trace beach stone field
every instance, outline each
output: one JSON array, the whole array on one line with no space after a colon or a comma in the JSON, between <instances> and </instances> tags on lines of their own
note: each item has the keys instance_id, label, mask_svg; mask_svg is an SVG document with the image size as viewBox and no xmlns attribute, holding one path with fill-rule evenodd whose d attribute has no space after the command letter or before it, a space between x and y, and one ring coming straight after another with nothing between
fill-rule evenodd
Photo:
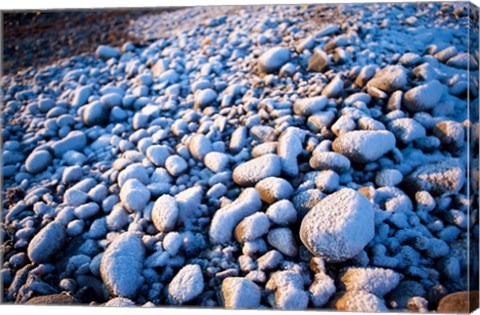
<instances>
[{"instance_id":1,"label":"beach stone field","mask_svg":"<svg viewBox=\"0 0 480 315\"><path fill-rule=\"evenodd\" d=\"M467 312L478 307L479 87L478 8L468 2L392 3L190 7L136 16L123 31L136 40L94 45L85 52L8 73L2 77L2 163L1 264L2 303L33 304L75 304L96 306L177 307L302 310L309 309L372 312ZM27 45L15 54L29 54Z\"/></svg>"}]
</instances>

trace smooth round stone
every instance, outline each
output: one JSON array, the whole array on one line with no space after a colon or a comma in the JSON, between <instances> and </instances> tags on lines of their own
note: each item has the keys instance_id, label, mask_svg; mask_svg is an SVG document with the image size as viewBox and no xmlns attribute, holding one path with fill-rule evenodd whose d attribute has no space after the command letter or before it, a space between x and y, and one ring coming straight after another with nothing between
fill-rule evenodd
<instances>
[{"instance_id":1,"label":"smooth round stone","mask_svg":"<svg viewBox=\"0 0 480 315\"><path fill-rule=\"evenodd\" d=\"M28 172L34 174L40 173L46 170L52 161L53 159L52 155L47 151L45 150L39 150L31 153L27 159L25 163L25 166Z\"/></svg>"},{"instance_id":2,"label":"smooth round stone","mask_svg":"<svg viewBox=\"0 0 480 315\"><path fill-rule=\"evenodd\" d=\"M268 73L272 73L277 71L286 63L290 60L290 52L288 48L282 47L275 47L270 49L261 55L258 60L258 65L261 72Z\"/></svg>"},{"instance_id":3,"label":"smooth round stone","mask_svg":"<svg viewBox=\"0 0 480 315\"><path fill-rule=\"evenodd\" d=\"M67 235L65 230L61 223L56 221L53 221L47 225L36 234L30 242L27 249L27 253L30 260L34 263L38 264L45 263L50 261L58 254L65 244L67 240Z\"/></svg>"},{"instance_id":4,"label":"smooth round stone","mask_svg":"<svg viewBox=\"0 0 480 315\"><path fill-rule=\"evenodd\" d=\"M254 185L263 179L269 177L278 177L281 173L281 163L280 159L277 155L271 154L267 154L248 161L236 167L233 172L233 179L235 183L241 186L252 186Z\"/></svg>"}]
</instances>

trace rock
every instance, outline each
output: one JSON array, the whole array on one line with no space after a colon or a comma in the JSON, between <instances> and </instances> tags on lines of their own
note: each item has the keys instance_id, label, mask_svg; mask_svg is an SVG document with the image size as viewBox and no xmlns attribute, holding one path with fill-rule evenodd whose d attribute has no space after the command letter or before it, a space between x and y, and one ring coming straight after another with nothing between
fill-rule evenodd
<instances>
[{"instance_id":1,"label":"rock","mask_svg":"<svg viewBox=\"0 0 480 315\"><path fill-rule=\"evenodd\" d=\"M82 118L86 126L104 125L108 123L109 119L109 111L107 106L103 102L99 101L94 102L84 106Z\"/></svg>"},{"instance_id":2,"label":"rock","mask_svg":"<svg viewBox=\"0 0 480 315\"><path fill-rule=\"evenodd\" d=\"M325 96L329 98L334 98L340 96L343 91L344 85L343 80L338 76L337 76L323 89L322 94L322 96Z\"/></svg>"},{"instance_id":3,"label":"rock","mask_svg":"<svg viewBox=\"0 0 480 315\"><path fill-rule=\"evenodd\" d=\"M438 306L437 311L441 313L468 313L472 312L478 308L479 304L479 291L473 290L471 291L463 291L451 293L447 295L441 299Z\"/></svg>"},{"instance_id":4,"label":"rock","mask_svg":"<svg viewBox=\"0 0 480 315\"><path fill-rule=\"evenodd\" d=\"M445 88L440 82L436 80L432 80L422 85L420 85L409 90L404 94L403 101L404 106L410 111L415 112L426 111L431 109L436 106L442 97L444 92Z\"/></svg>"},{"instance_id":5,"label":"rock","mask_svg":"<svg viewBox=\"0 0 480 315\"><path fill-rule=\"evenodd\" d=\"M384 68L377 72L373 78L367 83L367 87L377 88L385 92L392 92L403 89L407 83L407 74L405 68L401 66L397 65L392 65Z\"/></svg>"},{"instance_id":6,"label":"rock","mask_svg":"<svg viewBox=\"0 0 480 315\"><path fill-rule=\"evenodd\" d=\"M292 232L289 228L281 227L283 228L278 228L271 230L268 234L267 239L269 244L283 254L290 257L294 257L297 255L298 251L296 242Z\"/></svg>"},{"instance_id":7,"label":"rock","mask_svg":"<svg viewBox=\"0 0 480 315\"><path fill-rule=\"evenodd\" d=\"M375 181L376 184L381 187L384 186L396 186L402 182L403 180L403 176L401 172L395 169L383 169L376 174Z\"/></svg>"},{"instance_id":8,"label":"rock","mask_svg":"<svg viewBox=\"0 0 480 315\"><path fill-rule=\"evenodd\" d=\"M122 106L123 98L120 94L116 93L107 93L100 98L100 101L110 108L112 108L116 106Z\"/></svg>"},{"instance_id":9,"label":"rock","mask_svg":"<svg viewBox=\"0 0 480 315\"><path fill-rule=\"evenodd\" d=\"M320 38L326 36L327 36L340 32L341 30L340 26L336 24L332 24L328 25L319 30L315 35L316 38Z\"/></svg>"},{"instance_id":10,"label":"rock","mask_svg":"<svg viewBox=\"0 0 480 315\"><path fill-rule=\"evenodd\" d=\"M50 261L58 254L65 244L67 240L67 235L65 230L63 226L57 221L53 221L40 230L33 238L30 242L27 249L27 253L30 260L34 263L39 264L46 263Z\"/></svg>"},{"instance_id":11,"label":"rock","mask_svg":"<svg viewBox=\"0 0 480 315\"><path fill-rule=\"evenodd\" d=\"M433 129L433 135L439 139L440 139L441 143L448 147L452 146L451 147L455 149L462 148L465 144L465 129L460 123L450 120L437 123Z\"/></svg>"},{"instance_id":12,"label":"rock","mask_svg":"<svg viewBox=\"0 0 480 315\"><path fill-rule=\"evenodd\" d=\"M25 167L28 172L32 174L35 174L40 173L46 170L52 161L53 159L52 155L48 151L44 150L36 150L38 151L33 151L28 157L25 162Z\"/></svg>"},{"instance_id":13,"label":"rock","mask_svg":"<svg viewBox=\"0 0 480 315\"><path fill-rule=\"evenodd\" d=\"M145 208L150 199L151 195L150 191L137 179L128 179L122 187L119 195L123 206L130 212L142 212Z\"/></svg>"},{"instance_id":14,"label":"rock","mask_svg":"<svg viewBox=\"0 0 480 315\"><path fill-rule=\"evenodd\" d=\"M189 148L190 152L195 159L199 161L203 161L204 157L211 151L212 151L212 146L211 142L205 135L201 134L195 134L191 139L189 143Z\"/></svg>"},{"instance_id":15,"label":"rock","mask_svg":"<svg viewBox=\"0 0 480 315\"><path fill-rule=\"evenodd\" d=\"M390 131L361 131L355 131L349 132L335 139L332 146L334 151L347 157L352 161L359 163L367 163L372 162L380 158L395 148L395 137Z\"/></svg>"},{"instance_id":16,"label":"rock","mask_svg":"<svg viewBox=\"0 0 480 315\"><path fill-rule=\"evenodd\" d=\"M251 160L239 165L234 169L233 174L233 179L235 183L241 186L252 186L264 179L268 177L275 177L280 175L281 171L281 163L280 159L277 155L271 154L267 154Z\"/></svg>"},{"instance_id":17,"label":"rock","mask_svg":"<svg viewBox=\"0 0 480 315\"><path fill-rule=\"evenodd\" d=\"M200 90L195 92L194 97L194 108L197 109L202 109L215 103L217 98L217 93L213 90L209 88L208 89Z\"/></svg>"},{"instance_id":18,"label":"rock","mask_svg":"<svg viewBox=\"0 0 480 315\"><path fill-rule=\"evenodd\" d=\"M278 142L277 149L278 155L280 158L282 169L285 175L293 177L298 175L299 171L298 166L298 162L297 157L301 154L303 150L301 137L292 132L287 132L292 129L287 129L280 137Z\"/></svg>"},{"instance_id":19,"label":"rock","mask_svg":"<svg viewBox=\"0 0 480 315\"><path fill-rule=\"evenodd\" d=\"M340 262L355 257L372 239L374 235L374 217L373 208L368 199L359 193L349 188L344 188L334 193L323 199L306 214L301 224L300 231L300 237L303 243L313 255L323 258L329 262Z\"/></svg>"},{"instance_id":20,"label":"rock","mask_svg":"<svg viewBox=\"0 0 480 315\"><path fill-rule=\"evenodd\" d=\"M435 54L434 57L439 60L439 61L444 63L449 59L456 55L457 55L458 52L455 46L450 46Z\"/></svg>"},{"instance_id":21,"label":"rock","mask_svg":"<svg viewBox=\"0 0 480 315\"><path fill-rule=\"evenodd\" d=\"M309 302L309 298L306 292L298 288L291 286L286 286L286 287L278 289L275 294L275 304L278 309L285 310L303 310L307 308Z\"/></svg>"},{"instance_id":22,"label":"rock","mask_svg":"<svg viewBox=\"0 0 480 315\"><path fill-rule=\"evenodd\" d=\"M234 231L234 235L236 240L241 243L248 241L252 241L268 233L270 227L270 223L268 217L265 213L261 212L257 212L243 219L236 227Z\"/></svg>"},{"instance_id":23,"label":"rock","mask_svg":"<svg viewBox=\"0 0 480 315\"><path fill-rule=\"evenodd\" d=\"M438 196L444 193L454 193L460 191L465 182L465 168L461 161L457 159L450 158L438 162L420 166L416 170L406 177L405 182L405 187L408 187L408 190L414 193L418 191L427 191L434 196Z\"/></svg>"},{"instance_id":24,"label":"rock","mask_svg":"<svg viewBox=\"0 0 480 315\"><path fill-rule=\"evenodd\" d=\"M290 52L288 48L282 47L275 47L271 48L265 52L259 57L258 61L259 71L269 74L277 71L286 63L290 60Z\"/></svg>"},{"instance_id":25,"label":"rock","mask_svg":"<svg viewBox=\"0 0 480 315\"><path fill-rule=\"evenodd\" d=\"M340 178L338 174L335 172L331 170L325 170L320 172L319 172L317 176L315 178L315 186L323 192L328 193L335 191L338 187Z\"/></svg>"},{"instance_id":26,"label":"rock","mask_svg":"<svg viewBox=\"0 0 480 315\"><path fill-rule=\"evenodd\" d=\"M61 294L56 294L37 296L30 299L24 304L28 305L61 305L80 304L81 302L73 296L70 295L65 293L59 293Z\"/></svg>"},{"instance_id":27,"label":"rock","mask_svg":"<svg viewBox=\"0 0 480 315\"><path fill-rule=\"evenodd\" d=\"M361 291L348 291L340 298L339 298L335 304L336 309L340 311L353 312L388 312L388 308L386 306L383 300L372 294L365 291L359 290Z\"/></svg>"},{"instance_id":28,"label":"rock","mask_svg":"<svg viewBox=\"0 0 480 315\"><path fill-rule=\"evenodd\" d=\"M153 223L159 232L167 232L172 231L175 227L178 217L179 212L177 203L174 197L167 195L163 195L155 202L151 213Z\"/></svg>"},{"instance_id":29,"label":"rock","mask_svg":"<svg viewBox=\"0 0 480 315\"><path fill-rule=\"evenodd\" d=\"M241 220L261 209L262 203L258 192L253 188L246 188L234 202L222 208L216 212L213 217L209 233L211 244L223 244L231 240L234 229Z\"/></svg>"},{"instance_id":30,"label":"rock","mask_svg":"<svg viewBox=\"0 0 480 315\"><path fill-rule=\"evenodd\" d=\"M83 175L83 170L80 166L76 165L68 167L63 171L62 178L62 182L66 185L70 185L75 183L79 181Z\"/></svg>"},{"instance_id":31,"label":"rock","mask_svg":"<svg viewBox=\"0 0 480 315\"><path fill-rule=\"evenodd\" d=\"M57 157L60 157L68 151L82 151L86 147L87 143L87 139L85 133L82 131L71 131L66 137L62 139L55 142L52 146L54 152Z\"/></svg>"},{"instance_id":32,"label":"rock","mask_svg":"<svg viewBox=\"0 0 480 315\"><path fill-rule=\"evenodd\" d=\"M348 291L355 291L362 290L373 294L377 296L382 297L386 294L394 289L400 283L400 275L392 270L380 268L361 268L349 267L341 279Z\"/></svg>"},{"instance_id":33,"label":"rock","mask_svg":"<svg viewBox=\"0 0 480 315\"><path fill-rule=\"evenodd\" d=\"M130 179L135 179L142 183L142 184L147 185L151 182L150 181L149 175L147 170L142 164L138 163L132 163L134 164L130 164L123 169L119 174L117 180L119 187L123 187L126 182Z\"/></svg>"},{"instance_id":34,"label":"rock","mask_svg":"<svg viewBox=\"0 0 480 315\"><path fill-rule=\"evenodd\" d=\"M99 212L100 208L98 204L94 202L90 202L82 205L78 207L74 210L75 216L80 219L87 219L95 215Z\"/></svg>"},{"instance_id":35,"label":"rock","mask_svg":"<svg viewBox=\"0 0 480 315\"><path fill-rule=\"evenodd\" d=\"M97 48L96 52L96 56L100 59L107 60L111 58L118 58L120 55L120 51L118 48L114 48L109 46L103 45L101 45Z\"/></svg>"},{"instance_id":36,"label":"rock","mask_svg":"<svg viewBox=\"0 0 480 315\"><path fill-rule=\"evenodd\" d=\"M331 62L329 56L320 48L318 47L313 50L313 53L309 60L308 64L307 71L322 72L329 67L329 66Z\"/></svg>"},{"instance_id":37,"label":"rock","mask_svg":"<svg viewBox=\"0 0 480 315\"><path fill-rule=\"evenodd\" d=\"M119 297L115 297L106 302L107 303L102 304L102 306L109 307L131 307L135 306L135 303L131 300L127 298Z\"/></svg>"},{"instance_id":38,"label":"rock","mask_svg":"<svg viewBox=\"0 0 480 315\"><path fill-rule=\"evenodd\" d=\"M222 295L223 300L225 308L230 309L257 309L260 305L261 293L260 289L256 284L249 280L245 278L237 277L228 277L223 280L221 289Z\"/></svg>"},{"instance_id":39,"label":"rock","mask_svg":"<svg viewBox=\"0 0 480 315\"><path fill-rule=\"evenodd\" d=\"M342 173L348 171L351 165L350 160L341 154L333 152L321 152L314 150L312 157L309 162L310 166L314 169L319 170L332 170L338 173Z\"/></svg>"},{"instance_id":40,"label":"rock","mask_svg":"<svg viewBox=\"0 0 480 315\"><path fill-rule=\"evenodd\" d=\"M168 147L164 145L152 145L147 148L146 153L147 158L154 164L159 167L164 167L167 159L170 155L170 153Z\"/></svg>"},{"instance_id":41,"label":"rock","mask_svg":"<svg viewBox=\"0 0 480 315\"><path fill-rule=\"evenodd\" d=\"M212 171L212 172L217 173L221 172L227 169L228 166L230 161L230 157L227 154L219 152L210 152L205 155L203 161L206 167Z\"/></svg>"},{"instance_id":42,"label":"rock","mask_svg":"<svg viewBox=\"0 0 480 315\"><path fill-rule=\"evenodd\" d=\"M165 163L165 167L169 173L171 175L176 177L182 174L188 169L188 165L186 161L181 157L177 155L171 155L166 159Z\"/></svg>"},{"instance_id":43,"label":"rock","mask_svg":"<svg viewBox=\"0 0 480 315\"><path fill-rule=\"evenodd\" d=\"M260 194L260 198L265 202L271 204L279 200L285 199L289 199L292 194L294 190L290 183L282 178L276 177L268 177L258 182L255 186L255 188Z\"/></svg>"},{"instance_id":44,"label":"rock","mask_svg":"<svg viewBox=\"0 0 480 315\"><path fill-rule=\"evenodd\" d=\"M297 216L297 212L295 208L292 203L288 200L280 200L269 206L266 212L269 219L274 223L281 226L286 226L296 222Z\"/></svg>"},{"instance_id":45,"label":"rock","mask_svg":"<svg viewBox=\"0 0 480 315\"><path fill-rule=\"evenodd\" d=\"M320 111L325 108L328 103L328 98L324 96L317 96L313 97L305 98L296 100L293 105L293 110L295 114L300 115L306 117L310 116Z\"/></svg>"},{"instance_id":46,"label":"rock","mask_svg":"<svg viewBox=\"0 0 480 315\"><path fill-rule=\"evenodd\" d=\"M192 301L198 297L203 291L204 287L204 281L201 269L199 265L194 264L186 265L177 273L168 286L168 298L172 303L177 304L184 304Z\"/></svg>"},{"instance_id":47,"label":"rock","mask_svg":"<svg viewBox=\"0 0 480 315\"><path fill-rule=\"evenodd\" d=\"M419 123L413 119L409 118L400 118L394 120L388 124L388 128L396 137L398 139L404 143L409 143L415 140L422 138L426 136L426 131L424 127Z\"/></svg>"},{"instance_id":48,"label":"rock","mask_svg":"<svg viewBox=\"0 0 480 315\"><path fill-rule=\"evenodd\" d=\"M55 102L52 100L48 98L44 98L46 99L40 99L38 102L38 107L40 112L42 113L46 113L51 109L55 107Z\"/></svg>"},{"instance_id":49,"label":"rock","mask_svg":"<svg viewBox=\"0 0 480 315\"><path fill-rule=\"evenodd\" d=\"M143 243L139 236L131 232L125 232L117 237L106 249L101 259L100 268L100 275L105 285L112 295L121 297L132 298L136 296L138 290L143 283L142 273L145 255L145 248Z\"/></svg>"},{"instance_id":50,"label":"rock","mask_svg":"<svg viewBox=\"0 0 480 315\"><path fill-rule=\"evenodd\" d=\"M474 57L471 54L467 53L461 53L449 59L446 63L447 65L455 68L467 70L469 69L472 71L478 70L478 64Z\"/></svg>"},{"instance_id":51,"label":"rock","mask_svg":"<svg viewBox=\"0 0 480 315\"><path fill-rule=\"evenodd\" d=\"M83 105L87 103L90 96L92 92L92 90L90 86L80 86L75 89L72 102L72 106L74 107L78 107Z\"/></svg>"},{"instance_id":52,"label":"rock","mask_svg":"<svg viewBox=\"0 0 480 315\"><path fill-rule=\"evenodd\" d=\"M237 128L236 128L234 132L232 134L230 140L229 146L230 150L234 153L238 153L239 152L248 145L248 138L247 136L248 130L245 126L241 126Z\"/></svg>"},{"instance_id":53,"label":"rock","mask_svg":"<svg viewBox=\"0 0 480 315\"><path fill-rule=\"evenodd\" d=\"M309 291L311 294L311 298L312 302L315 307L321 307L325 305L329 300L332 295L336 292L336 287L335 287L333 279L328 276L327 274L323 273L316 273L314 279L313 283L309 286Z\"/></svg>"}]
</instances>

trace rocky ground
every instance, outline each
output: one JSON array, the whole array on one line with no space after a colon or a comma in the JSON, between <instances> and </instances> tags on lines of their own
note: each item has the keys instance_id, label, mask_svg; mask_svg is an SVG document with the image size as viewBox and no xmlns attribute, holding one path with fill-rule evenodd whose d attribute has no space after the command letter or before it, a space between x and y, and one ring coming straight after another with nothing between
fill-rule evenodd
<instances>
[{"instance_id":1,"label":"rocky ground","mask_svg":"<svg viewBox=\"0 0 480 315\"><path fill-rule=\"evenodd\" d=\"M53 304L76 303L112 306L192 305L202 307L300 309L312 308L370 312L391 311L425 312L431 310L465 312L478 301L478 221L478 50L477 28L478 12L465 3L393 4L222 7L192 8L160 16L141 16L126 31L149 44L100 45L96 51L2 77L3 161L2 263L3 301L7 303Z\"/></svg>"}]
</instances>

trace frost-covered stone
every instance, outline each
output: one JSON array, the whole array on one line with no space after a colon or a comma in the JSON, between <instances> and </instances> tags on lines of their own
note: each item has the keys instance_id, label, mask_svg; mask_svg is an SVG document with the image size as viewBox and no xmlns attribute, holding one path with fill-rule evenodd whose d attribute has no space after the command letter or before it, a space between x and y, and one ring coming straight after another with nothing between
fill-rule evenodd
<instances>
[{"instance_id":1,"label":"frost-covered stone","mask_svg":"<svg viewBox=\"0 0 480 315\"><path fill-rule=\"evenodd\" d=\"M312 115L315 113L320 111L325 108L328 103L328 98L324 96L317 96L313 97L300 99L295 101L293 105L293 109L295 114L307 117Z\"/></svg>"},{"instance_id":2,"label":"frost-covered stone","mask_svg":"<svg viewBox=\"0 0 480 315\"><path fill-rule=\"evenodd\" d=\"M344 86L343 80L339 77L337 76L323 89L322 94L322 95L327 97L329 98L333 98L338 97L342 93Z\"/></svg>"},{"instance_id":3,"label":"frost-covered stone","mask_svg":"<svg viewBox=\"0 0 480 315\"><path fill-rule=\"evenodd\" d=\"M200 90L196 92L195 93L195 109L202 109L210 105L214 105L216 101L217 97L217 93L212 89L203 89L205 90Z\"/></svg>"},{"instance_id":4,"label":"frost-covered stone","mask_svg":"<svg viewBox=\"0 0 480 315\"><path fill-rule=\"evenodd\" d=\"M71 150L76 151L80 151L84 149L87 144L87 139L85 133L82 131L72 131L64 138L55 142L52 146L53 152L54 150L55 155L60 157L66 153Z\"/></svg>"},{"instance_id":5,"label":"frost-covered stone","mask_svg":"<svg viewBox=\"0 0 480 315\"><path fill-rule=\"evenodd\" d=\"M426 131L424 127L419 123L413 119L409 118L401 118L394 120L388 124L388 128L396 137L398 139L404 143L409 143L415 140L422 138L426 136Z\"/></svg>"},{"instance_id":6,"label":"frost-covered stone","mask_svg":"<svg viewBox=\"0 0 480 315\"><path fill-rule=\"evenodd\" d=\"M297 211L293 205L289 200L280 200L269 206L266 212L269 219L274 223L278 225L285 226L291 224L295 222L297 218Z\"/></svg>"},{"instance_id":7,"label":"frost-covered stone","mask_svg":"<svg viewBox=\"0 0 480 315\"><path fill-rule=\"evenodd\" d=\"M344 188L329 196L323 199L314 207L309 211L303 219L300 229L300 237L304 245L315 255L321 257L330 262L337 262L352 258L358 254L372 239L374 235L374 215L372 206L368 200L363 195L349 188Z\"/></svg>"},{"instance_id":8,"label":"frost-covered stone","mask_svg":"<svg viewBox=\"0 0 480 315\"><path fill-rule=\"evenodd\" d=\"M122 187L120 194L120 199L123 205L128 211L133 212L139 212L143 211L150 199L151 195L150 191L137 179L128 179Z\"/></svg>"},{"instance_id":9,"label":"frost-covered stone","mask_svg":"<svg viewBox=\"0 0 480 315\"><path fill-rule=\"evenodd\" d=\"M454 148L460 148L464 146L465 142L465 132L464 128L460 123L450 120L437 123L433 129L433 135L437 137L445 146L451 146Z\"/></svg>"},{"instance_id":10,"label":"frost-covered stone","mask_svg":"<svg viewBox=\"0 0 480 315\"><path fill-rule=\"evenodd\" d=\"M438 80L434 80L426 83L413 88L409 90L404 94L403 103L405 107L409 110L413 112L426 111L431 109L438 104L444 92L444 87Z\"/></svg>"},{"instance_id":11,"label":"frost-covered stone","mask_svg":"<svg viewBox=\"0 0 480 315\"><path fill-rule=\"evenodd\" d=\"M123 187L126 182L130 179L135 179L145 185L149 184L150 180L149 175L147 170L142 164L138 163L134 163L129 165L123 170L119 173L118 178L117 180L120 187Z\"/></svg>"},{"instance_id":12,"label":"frost-covered stone","mask_svg":"<svg viewBox=\"0 0 480 315\"><path fill-rule=\"evenodd\" d=\"M298 136L293 132L289 132L290 129L287 129L280 137L278 142L277 151L281 161L282 171L288 176L297 176L299 172L297 157L301 154L303 150L302 146L302 142L299 136Z\"/></svg>"},{"instance_id":13,"label":"frost-covered stone","mask_svg":"<svg viewBox=\"0 0 480 315\"><path fill-rule=\"evenodd\" d=\"M108 123L109 117L109 113L108 108L102 101L96 101L85 106L83 112L83 119L84 123L88 126L103 125Z\"/></svg>"},{"instance_id":14,"label":"frost-covered stone","mask_svg":"<svg viewBox=\"0 0 480 315\"><path fill-rule=\"evenodd\" d=\"M347 157L351 160L358 163L366 163L374 161L380 158L390 151L395 148L395 137L390 131L351 131L335 139L332 146L335 151Z\"/></svg>"},{"instance_id":15,"label":"frost-covered stone","mask_svg":"<svg viewBox=\"0 0 480 315\"><path fill-rule=\"evenodd\" d=\"M72 184L80 180L83 175L83 170L80 166L76 165L75 166L71 166L64 169L62 176L62 182L67 185Z\"/></svg>"},{"instance_id":16,"label":"frost-covered stone","mask_svg":"<svg viewBox=\"0 0 480 315\"><path fill-rule=\"evenodd\" d=\"M329 300L332 295L336 292L336 287L335 287L333 279L327 275L323 273L317 273L315 275L313 283L310 285L309 290L311 294L311 298L312 302L315 307L321 307L325 305Z\"/></svg>"},{"instance_id":17,"label":"frost-covered stone","mask_svg":"<svg viewBox=\"0 0 480 315\"><path fill-rule=\"evenodd\" d=\"M347 269L341 279L348 291L354 291L363 290L377 296L382 297L386 294L394 289L400 283L400 275L393 270L380 268L352 268Z\"/></svg>"},{"instance_id":18,"label":"frost-covered stone","mask_svg":"<svg viewBox=\"0 0 480 315\"><path fill-rule=\"evenodd\" d=\"M231 240L234 229L241 220L261 209L262 203L258 192L253 188L246 188L234 202L220 209L214 214L210 228L209 234L211 243L216 244L222 244Z\"/></svg>"},{"instance_id":19,"label":"frost-covered stone","mask_svg":"<svg viewBox=\"0 0 480 315\"><path fill-rule=\"evenodd\" d=\"M203 161L206 167L207 167L213 172L218 173L223 171L226 170L230 161L230 157L227 154L219 152L210 152L205 155L205 156Z\"/></svg>"},{"instance_id":20,"label":"frost-covered stone","mask_svg":"<svg viewBox=\"0 0 480 315\"><path fill-rule=\"evenodd\" d=\"M189 149L192 155L196 160L201 161L202 161L208 152L212 151L212 146L211 142L205 135L201 134L195 134L191 139L189 143Z\"/></svg>"},{"instance_id":21,"label":"frost-covered stone","mask_svg":"<svg viewBox=\"0 0 480 315\"><path fill-rule=\"evenodd\" d=\"M258 60L258 65L261 72L268 73L272 73L277 71L286 63L290 60L290 52L288 48L284 47L275 47L271 48L261 55Z\"/></svg>"},{"instance_id":22,"label":"frost-covered stone","mask_svg":"<svg viewBox=\"0 0 480 315\"><path fill-rule=\"evenodd\" d=\"M347 291L343 296L339 298L335 304L336 309L341 311L354 312L387 312L388 310L383 300L376 296L372 294L365 291L359 290L361 291Z\"/></svg>"},{"instance_id":23,"label":"frost-covered stone","mask_svg":"<svg viewBox=\"0 0 480 315\"><path fill-rule=\"evenodd\" d=\"M376 175L375 179L375 183L379 186L396 186L402 182L403 180L403 174L399 171L395 169L386 169L379 171Z\"/></svg>"},{"instance_id":24,"label":"frost-covered stone","mask_svg":"<svg viewBox=\"0 0 480 315\"><path fill-rule=\"evenodd\" d=\"M254 185L263 179L269 177L275 177L280 175L281 171L281 163L280 159L277 155L271 154L267 154L251 160L239 165L234 169L233 174L233 179L235 183L241 186L250 186Z\"/></svg>"},{"instance_id":25,"label":"frost-covered stone","mask_svg":"<svg viewBox=\"0 0 480 315\"><path fill-rule=\"evenodd\" d=\"M234 235L236 240L241 243L248 241L252 241L268 233L270 226L269 218L265 213L261 212L257 212L243 219L236 227L234 231Z\"/></svg>"},{"instance_id":26,"label":"frost-covered stone","mask_svg":"<svg viewBox=\"0 0 480 315\"><path fill-rule=\"evenodd\" d=\"M327 193L335 191L338 188L340 179L339 175L335 172L331 170L325 170L320 172L319 172L317 176L315 178L315 186L323 192Z\"/></svg>"},{"instance_id":27,"label":"frost-covered stone","mask_svg":"<svg viewBox=\"0 0 480 315\"><path fill-rule=\"evenodd\" d=\"M171 176L178 176L182 174L188 169L188 165L187 163L181 156L177 155L171 155L166 159L165 163L165 167Z\"/></svg>"},{"instance_id":28,"label":"frost-covered stone","mask_svg":"<svg viewBox=\"0 0 480 315\"><path fill-rule=\"evenodd\" d=\"M279 200L285 199L289 199L292 194L294 190L290 183L282 178L278 177L268 177L258 182L255 186L255 188L259 193L261 199L265 202L271 204Z\"/></svg>"},{"instance_id":29,"label":"frost-covered stone","mask_svg":"<svg viewBox=\"0 0 480 315\"><path fill-rule=\"evenodd\" d=\"M204 281L201 269L199 265L194 264L186 265L177 273L168 286L168 296L169 300L176 304L184 304L190 302L195 299L203 292L204 286Z\"/></svg>"},{"instance_id":30,"label":"frost-covered stone","mask_svg":"<svg viewBox=\"0 0 480 315\"><path fill-rule=\"evenodd\" d=\"M157 229L161 232L168 232L173 230L176 224L178 217L178 212L179 212L177 203L174 197L168 195L164 195L159 198L155 202L151 213L153 223Z\"/></svg>"},{"instance_id":31,"label":"frost-covered stone","mask_svg":"<svg viewBox=\"0 0 480 315\"><path fill-rule=\"evenodd\" d=\"M303 310L307 308L309 300L307 293L303 290L292 286L288 286L277 290L275 294L275 304L278 309L287 310Z\"/></svg>"},{"instance_id":32,"label":"frost-covered stone","mask_svg":"<svg viewBox=\"0 0 480 315\"><path fill-rule=\"evenodd\" d=\"M138 290L143 283L142 273L145 254L145 248L143 243L139 236L131 232L126 232L116 237L115 239L107 248L101 259L100 270L101 277L105 285L113 296L132 298L136 296Z\"/></svg>"},{"instance_id":33,"label":"frost-covered stone","mask_svg":"<svg viewBox=\"0 0 480 315\"><path fill-rule=\"evenodd\" d=\"M65 230L61 223L56 221L53 221L40 230L33 238L30 242L27 249L28 258L34 263L38 264L47 263L52 259L58 254L65 244L67 240L67 235Z\"/></svg>"},{"instance_id":34,"label":"frost-covered stone","mask_svg":"<svg viewBox=\"0 0 480 315\"><path fill-rule=\"evenodd\" d=\"M287 256L294 257L297 255L298 251L296 242L292 232L289 228L284 227L278 228L271 230L268 234L267 239L269 244L273 247L278 250L283 254Z\"/></svg>"},{"instance_id":35,"label":"frost-covered stone","mask_svg":"<svg viewBox=\"0 0 480 315\"><path fill-rule=\"evenodd\" d=\"M146 151L146 155L149 160L157 166L162 167L164 167L167 159L170 155L170 153L167 146L161 145L151 145Z\"/></svg>"},{"instance_id":36,"label":"frost-covered stone","mask_svg":"<svg viewBox=\"0 0 480 315\"><path fill-rule=\"evenodd\" d=\"M447 192L450 193L458 192L463 186L465 182L465 168L461 161L457 159L450 158L438 162L420 166L416 170L406 177L406 185L412 192L421 191L427 191L433 195L437 196Z\"/></svg>"},{"instance_id":37,"label":"frost-covered stone","mask_svg":"<svg viewBox=\"0 0 480 315\"><path fill-rule=\"evenodd\" d=\"M225 308L230 309L255 309L260 306L261 292L259 287L253 282L245 278L235 277L228 277L223 280L221 288L222 296Z\"/></svg>"},{"instance_id":38,"label":"frost-covered stone","mask_svg":"<svg viewBox=\"0 0 480 315\"><path fill-rule=\"evenodd\" d=\"M318 170L332 170L338 173L342 173L350 169L351 164L349 159L341 154L333 152L326 152L314 151L312 157L309 162L311 167Z\"/></svg>"},{"instance_id":39,"label":"frost-covered stone","mask_svg":"<svg viewBox=\"0 0 480 315\"><path fill-rule=\"evenodd\" d=\"M48 151L44 150L36 150L38 151L33 151L28 157L25 162L25 166L28 172L34 174L40 173L46 170L52 161L53 159L52 155Z\"/></svg>"},{"instance_id":40,"label":"frost-covered stone","mask_svg":"<svg viewBox=\"0 0 480 315\"><path fill-rule=\"evenodd\" d=\"M367 87L377 88L383 91L388 92L392 92L403 89L407 83L407 74L405 68L401 66L397 65L392 65L384 68L377 72L373 78L367 83Z\"/></svg>"},{"instance_id":41,"label":"frost-covered stone","mask_svg":"<svg viewBox=\"0 0 480 315\"><path fill-rule=\"evenodd\" d=\"M105 45L101 45L97 48L96 52L96 56L101 59L107 60L111 58L118 58L120 55L120 49Z\"/></svg>"},{"instance_id":42,"label":"frost-covered stone","mask_svg":"<svg viewBox=\"0 0 480 315\"><path fill-rule=\"evenodd\" d=\"M313 50L313 53L309 60L307 70L310 71L318 72L322 72L329 67L331 62L329 56L319 47L318 47Z\"/></svg>"}]
</instances>

